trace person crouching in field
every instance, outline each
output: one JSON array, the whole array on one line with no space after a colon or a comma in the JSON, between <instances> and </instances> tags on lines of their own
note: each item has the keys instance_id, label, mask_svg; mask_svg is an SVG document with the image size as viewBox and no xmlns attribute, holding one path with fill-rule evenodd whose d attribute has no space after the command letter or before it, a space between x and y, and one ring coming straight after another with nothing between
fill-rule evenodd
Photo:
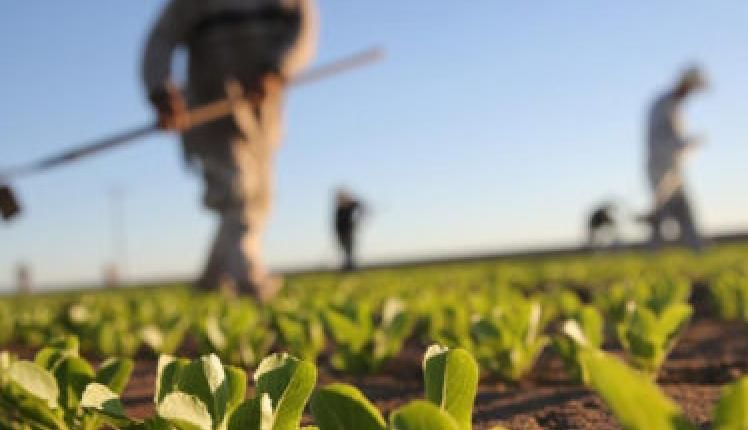
<instances>
[{"instance_id":1,"label":"person crouching in field","mask_svg":"<svg viewBox=\"0 0 748 430\"><path fill-rule=\"evenodd\" d=\"M591 248L614 246L618 244L618 231L614 214L615 210L615 206L611 203L604 203L595 209L591 214L588 220L587 226L588 234L588 246Z\"/></svg>"},{"instance_id":2,"label":"person crouching in field","mask_svg":"<svg viewBox=\"0 0 748 430\"><path fill-rule=\"evenodd\" d=\"M356 266L355 257L356 232L359 219L363 212L363 207L362 203L351 195L347 190L339 189L336 194L335 227L336 236L343 255L342 271L349 271L355 270Z\"/></svg>"},{"instance_id":3,"label":"person crouching in field","mask_svg":"<svg viewBox=\"0 0 748 430\"><path fill-rule=\"evenodd\" d=\"M316 37L316 7L312 0L170 0L148 38L143 61L143 80L150 99L158 114L160 127L182 133L183 149L188 165L202 174L204 185L204 205L219 215L220 224L204 270L196 285L201 290L217 289L227 279L240 291L264 301L272 297L280 287L280 281L268 275L262 260L261 241L271 203L273 157L282 137L282 106L286 85L312 59ZM188 130L188 109L225 98L236 99L233 116ZM188 54L188 80L184 98L171 79L172 54L179 47L186 47Z\"/></svg>"}]
</instances>

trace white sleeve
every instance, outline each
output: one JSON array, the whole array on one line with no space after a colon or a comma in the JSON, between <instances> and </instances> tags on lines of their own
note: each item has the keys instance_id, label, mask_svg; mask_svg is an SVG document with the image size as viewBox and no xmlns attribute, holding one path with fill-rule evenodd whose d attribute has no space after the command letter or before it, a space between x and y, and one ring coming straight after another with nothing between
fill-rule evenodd
<instances>
[{"instance_id":1,"label":"white sleeve","mask_svg":"<svg viewBox=\"0 0 748 430\"><path fill-rule=\"evenodd\" d=\"M319 17L316 0L299 0L300 22L300 27L297 36L284 57L281 71L286 79L291 79L303 70L312 60L316 52L319 28Z\"/></svg>"}]
</instances>

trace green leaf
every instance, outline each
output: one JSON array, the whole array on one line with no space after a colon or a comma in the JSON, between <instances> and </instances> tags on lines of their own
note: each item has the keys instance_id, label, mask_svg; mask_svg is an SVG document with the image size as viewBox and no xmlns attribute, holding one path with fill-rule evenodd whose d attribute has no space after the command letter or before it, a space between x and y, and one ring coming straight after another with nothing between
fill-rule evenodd
<instances>
[{"instance_id":1,"label":"green leaf","mask_svg":"<svg viewBox=\"0 0 748 430\"><path fill-rule=\"evenodd\" d=\"M426 395L427 399L451 415L462 430L470 430L472 426L472 412L477 390L479 373L477 364L470 353L462 349L449 350L434 344L428 350L424 358L424 375Z\"/></svg>"},{"instance_id":2,"label":"green leaf","mask_svg":"<svg viewBox=\"0 0 748 430\"><path fill-rule=\"evenodd\" d=\"M459 430L460 428L456 421L447 413L431 403L424 401L415 401L393 412L390 421L392 430Z\"/></svg>"},{"instance_id":3,"label":"green leaf","mask_svg":"<svg viewBox=\"0 0 748 430\"><path fill-rule=\"evenodd\" d=\"M17 361L10 364L5 374L5 384L2 388L1 401L3 396L23 418L31 423L39 423L42 429L46 428L64 430L67 426L62 417L62 412L59 408L58 398L59 392L57 382L52 374L35 363L26 361Z\"/></svg>"},{"instance_id":4,"label":"green leaf","mask_svg":"<svg viewBox=\"0 0 748 430\"><path fill-rule=\"evenodd\" d=\"M589 386L596 391L609 407L625 430L693 430L694 428L686 419L677 405L664 395L659 389L648 377L629 368L619 360L597 350L587 348L579 354L589 375Z\"/></svg>"},{"instance_id":5,"label":"green leaf","mask_svg":"<svg viewBox=\"0 0 748 430\"><path fill-rule=\"evenodd\" d=\"M213 423L210 412L204 402L196 396L180 392L172 392L165 397L157 407L157 412L160 417L170 423L179 430L212 430Z\"/></svg>"},{"instance_id":6,"label":"green leaf","mask_svg":"<svg viewBox=\"0 0 748 430\"><path fill-rule=\"evenodd\" d=\"M164 333L160 328L153 324L149 324L148 326L142 327L139 333L140 338L145 345L153 351L159 352L163 350L162 347L164 345L165 337Z\"/></svg>"},{"instance_id":7,"label":"green leaf","mask_svg":"<svg viewBox=\"0 0 748 430\"><path fill-rule=\"evenodd\" d=\"M52 371L56 368L63 359L67 357L79 357L79 343L77 338L73 336L68 336L55 339L37 353L35 357L34 362L47 370Z\"/></svg>"},{"instance_id":8,"label":"green leaf","mask_svg":"<svg viewBox=\"0 0 748 430\"><path fill-rule=\"evenodd\" d=\"M682 329L687 324L693 313L693 309L691 305L684 303L677 303L665 309L661 314L659 320L660 329L665 339L665 343L664 347L668 350L670 349L674 340L678 335Z\"/></svg>"},{"instance_id":9,"label":"green leaf","mask_svg":"<svg viewBox=\"0 0 748 430\"><path fill-rule=\"evenodd\" d=\"M474 321L470 330L475 342L474 353L483 367L505 379L516 381L531 369L538 356L548 342L548 338L541 334L543 328L542 313L542 307L538 302L526 299L517 293L510 293L507 301Z\"/></svg>"},{"instance_id":10,"label":"green leaf","mask_svg":"<svg viewBox=\"0 0 748 430\"><path fill-rule=\"evenodd\" d=\"M311 363L299 360L287 354L274 354L263 360L256 371L254 377L257 384L257 394L268 394L272 402L273 412L273 430L298 430L304 408L316 384L316 367Z\"/></svg>"},{"instance_id":11,"label":"green leaf","mask_svg":"<svg viewBox=\"0 0 748 430\"><path fill-rule=\"evenodd\" d=\"M0 351L0 372L6 371L10 366L12 359L11 354L7 351Z\"/></svg>"},{"instance_id":12,"label":"green leaf","mask_svg":"<svg viewBox=\"0 0 748 430\"><path fill-rule=\"evenodd\" d=\"M261 430L261 423L263 422L261 400L262 398L254 398L245 401L238 406L229 417L227 430ZM263 398L270 399L266 394ZM272 411L269 412L272 416Z\"/></svg>"},{"instance_id":13,"label":"green leaf","mask_svg":"<svg viewBox=\"0 0 748 430\"><path fill-rule=\"evenodd\" d=\"M0 351L0 390L3 385L7 384L7 373L9 369L11 364L15 359L9 352L5 351Z\"/></svg>"},{"instance_id":14,"label":"green leaf","mask_svg":"<svg viewBox=\"0 0 748 430\"><path fill-rule=\"evenodd\" d=\"M143 422L130 427L126 430L174 430L173 426L167 421L157 416L147 419Z\"/></svg>"},{"instance_id":15,"label":"green leaf","mask_svg":"<svg viewBox=\"0 0 748 430\"><path fill-rule=\"evenodd\" d=\"M310 404L312 413L320 430L385 430L387 426L385 421L376 407L370 403L360 391L354 387L346 384L332 384L316 391L312 397Z\"/></svg>"},{"instance_id":16,"label":"green leaf","mask_svg":"<svg viewBox=\"0 0 748 430\"><path fill-rule=\"evenodd\" d=\"M276 311L274 321L283 342L292 354L304 360L315 362L318 355L325 346L326 339L323 326L316 316L302 316L286 314Z\"/></svg>"},{"instance_id":17,"label":"green leaf","mask_svg":"<svg viewBox=\"0 0 748 430\"><path fill-rule=\"evenodd\" d=\"M118 394L122 393L128 382L134 366L134 362L130 359L124 358L112 358L105 361L100 365L95 378L96 382L106 385L114 392Z\"/></svg>"},{"instance_id":18,"label":"green leaf","mask_svg":"<svg viewBox=\"0 0 748 430\"><path fill-rule=\"evenodd\" d=\"M54 409L58 408L58 404L59 390L57 382L54 376L40 366L34 363L25 361L16 361L11 364L7 373L9 381L15 385L28 395L45 403L50 409Z\"/></svg>"},{"instance_id":19,"label":"green leaf","mask_svg":"<svg viewBox=\"0 0 748 430\"><path fill-rule=\"evenodd\" d=\"M604 333L604 320L599 311L593 306L587 305L580 308L576 314L575 318L579 323L582 330L590 346L599 347L602 345Z\"/></svg>"},{"instance_id":20,"label":"green leaf","mask_svg":"<svg viewBox=\"0 0 748 430\"><path fill-rule=\"evenodd\" d=\"M579 309L574 318L565 322L561 330L563 335L555 337L553 343L555 348L559 353L563 361L567 372L570 378L576 382L585 382L587 377L586 372L578 356L580 349L586 347L599 348L602 343L603 335L604 321L598 310L592 306L587 305Z\"/></svg>"},{"instance_id":21,"label":"green leaf","mask_svg":"<svg viewBox=\"0 0 748 430\"><path fill-rule=\"evenodd\" d=\"M204 323L203 331L208 341L216 351L223 351L226 347L228 343L227 338L222 329L218 320L215 316L209 316Z\"/></svg>"},{"instance_id":22,"label":"green leaf","mask_svg":"<svg viewBox=\"0 0 748 430\"><path fill-rule=\"evenodd\" d=\"M83 393L80 406L85 409L93 412L107 423L117 428L135 425L136 421L132 420L126 416L123 406L118 395L105 385L97 383L93 383L88 385Z\"/></svg>"},{"instance_id":23,"label":"green leaf","mask_svg":"<svg viewBox=\"0 0 748 430\"><path fill-rule=\"evenodd\" d=\"M163 343L159 352L174 353L182 343L185 337L185 334L190 326L190 320L184 317L179 317L176 321L172 322L165 334Z\"/></svg>"},{"instance_id":24,"label":"green leaf","mask_svg":"<svg viewBox=\"0 0 748 430\"><path fill-rule=\"evenodd\" d=\"M80 347L79 346L79 339L75 336L62 336L54 339L47 343L47 347L60 350L69 353L69 354L78 356Z\"/></svg>"},{"instance_id":25,"label":"green leaf","mask_svg":"<svg viewBox=\"0 0 748 430\"><path fill-rule=\"evenodd\" d=\"M68 410L74 410L78 405L84 390L87 385L94 381L94 372L89 363L81 358L73 356L68 356L61 361L54 370L54 375L57 381L60 391L59 398L60 403Z\"/></svg>"},{"instance_id":26,"label":"green leaf","mask_svg":"<svg viewBox=\"0 0 748 430\"><path fill-rule=\"evenodd\" d=\"M682 303L677 303L665 308L659 316L648 308L632 304L629 318L619 325L623 336L620 341L636 366L649 372L656 373L674 344L678 336L687 323L692 313L692 309L690 305Z\"/></svg>"},{"instance_id":27,"label":"green leaf","mask_svg":"<svg viewBox=\"0 0 748 430\"><path fill-rule=\"evenodd\" d=\"M182 316L177 316L162 324L149 324L141 328L139 332L140 338L152 351L160 353L171 354L175 352L183 341L186 330L189 328L189 320Z\"/></svg>"},{"instance_id":28,"label":"green leaf","mask_svg":"<svg viewBox=\"0 0 748 430\"><path fill-rule=\"evenodd\" d=\"M175 390L177 383L182 372L190 362L184 359L177 359L168 355L160 355L158 362L156 384L154 395L154 403L156 404L160 403L165 396Z\"/></svg>"},{"instance_id":29,"label":"green leaf","mask_svg":"<svg viewBox=\"0 0 748 430\"><path fill-rule=\"evenodd\" d=\"M715 408L714 415L713 430L748 430L748 377L744 377L724 388L721 396Z\"/></svg>"},{"instance_id":30,"label":"green leaf","mask_svg":"<svg viewBox=\"0 0 748 430\"><path fill-rule=\"evenodd\" d=\"M178 389L184 393L193 395L200 399L203 404L207 406L211 416L216 423L222 422L226 411L226 407L229 393L226 382L226 374L220 359L214 354L191 361L181 372L177 385Z\"/></svg>"},{"instance_id":31,"label":"green leaf","mask_svg":"<svg viewBox=\"0 0 748 430\"><path fill-rule=\"evenodd\" d=\"M247 375L242 369L231 366L225 366L226 382L227 382L228 392L226 406L227 415L228 414L241 404L244 400L246 395L247 381Z\"/></svg>"},{"instance_id":32,"label":"green leaf","mask_svg":"<svg viewBox=\"0 0 748 430\"><path fill-rule=\"evenodd\" d=\"M0 411L4 410L13 412L14 416L18 417L25 425L20 430L27 430L32 429L37 430L67 430L68 426L64 419L62 410L52 410L43 402L37 399L30 397L20 390L12 383L6 390L4 394L5 398L0 398ZM12 422L17 425L17 420ZM17 427L12 430L17 430Z\"/></svg>"},{"instance_id":33,"label":"green leaf","mask_svg":"<svg viewBox=\"0 0 748 430\"><path fill-rule=\"evenodd\" d=\"M402 345L412 332L414 324L414 318L406 312L406 306L400 299L394 298L389 298L383 306L381 323L375 329L373 351L371 355L373 359L370 367L372 371L377 371L388 360L400 352Z\"/></svg>"},{"instance_id":34,"label":"green leaf","mask_svg":"<svg viewBox=\"0 0 748 430\"><path fill-rule=\"evenodd\" d=\"M361 350L365 344L371 340L373 336L373 331L371 322L367 315L368 311L364 307L360 307L355 310L356 319L352 318L348 315L334 310L329 309L323 313L324 321L336 343L350 347L352 350L357 351Z\"/></svg>"}]
</instances>

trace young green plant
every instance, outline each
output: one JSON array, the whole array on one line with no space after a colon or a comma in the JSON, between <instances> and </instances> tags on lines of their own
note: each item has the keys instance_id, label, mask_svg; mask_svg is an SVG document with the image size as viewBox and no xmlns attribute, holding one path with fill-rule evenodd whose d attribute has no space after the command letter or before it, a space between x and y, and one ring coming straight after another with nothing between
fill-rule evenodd
<instances>
[{"instance_id":1,"label":"young green plant","mask_svg":"<svg viewBox=\"0 0 748 430\"><path fill-rule=\"evenodd\" d=\"M87 411L83 400L85 391L93 385L104 387L108 392L119 393L124 389L133 367L132 361L125 359L111 359L106 361L95 371L89 363L78 355L78 339L71 337L55 341L38 352L34 361L13 360L7 352L0 355L0 428L42 430L97 430L105 427L105 421L97 414Z\"/></svg>"},{"instance_id":2,"label":"young green plant","mask_svg":"<svg viewBox=\"0 0 748 430\"><path fill-rule=\"evenodd\" d=\"M345 384L332 384L320 389L312 396L311 409L319 430L470 430L472 426L472 411L478 384L478 365L468 352L462 349L451 349L434 345L425 354L423 363L426 400L416 400L394 411L387 422L377 408L355 387Z\"/></svg>"}]
</instances>

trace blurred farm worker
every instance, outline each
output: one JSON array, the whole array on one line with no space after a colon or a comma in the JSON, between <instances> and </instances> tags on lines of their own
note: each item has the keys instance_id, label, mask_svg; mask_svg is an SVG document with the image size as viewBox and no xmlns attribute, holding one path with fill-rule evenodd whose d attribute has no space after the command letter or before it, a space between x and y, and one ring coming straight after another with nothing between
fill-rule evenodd
<instances>
[{"instance_id":1,"label":"blurred farm worker","mask_svg":"<svg viewBox=\"0 0 748 430\"><path fill-rule=\"evenodd\" d=\"M363 212L363 206L361 202L344 189L339 189L336 195L335 222L335 231L339 245L343 254L343 258L342 271L351 271L356 268L355 257L356 232L360 217Z\"/></svg>"},{"instance_id":2,"label":"blurred farm worker","mask_svg":"<svg viewBox=\"0 0 748 430\"><path fill-rule=\"evenodd\" d=\"M261 241L271 203L273 159L282 137L282 106L286 84L311 60L315 48L317 29L316 8L313 0L170 0L148 38L143 61L143 79L151 102L158 113L160 125L165 129L182 132L183 149L188 165L201 173L204 181L204 206L220 215L220 225L205 268L196 286L202 289L216 289L227 279L241 291L262 300L270 299L277 291L280 282L268 274L262 260ZM188 109L228 97L234 101L233 116L187 130ZM188 54L188 79L184 98L171 79L171 67L174 50L185 47Z\"/></svg>"},{"instance_id":3,"label":"blurred farm worker","mask_svg":"<svg viewBox=\"0 0 748 430\"><path fill-rule=\"evenodd\" d=\"M17 266L16 275L17 273L17 289L20 294L29 294L32 290L32 284L31 271L28 265L21 263Z\"/></svg>"},{"instance_id":4,"label":"blurred farm worker","mask_svg":"<svg viewBox=\"0 0 748 430\"><path fill-rule=\"evenodd\" d=\"M702 246L702 240L696 226L684 186L682 175L682 165L686 154L700 143L697 140L686 136L681 121L681 107L687 97L706 87L707 83L704 74L697 67L691 67L684 72L674 87L656 100L649 114L648 135L648 177L653 194L653 211L645 217L651 226L650 244L655 247L661 245L664 240L662 224L666 221L675 221L678 226L681 241L694 250L699 250Z\"/></svg>"},{"instance_id":5,"label":"blurred farm worker","mask_svg":"<svg viewBox=\"0 0 748 430\"><path fill-rule=\"evenodd\" d=\"M614 217L615 207L613 203L606 202L595 209L590 216L587 223L588 237L588 246L592 247L616 245L618 239L618 233L615 216Z\"/></svg>"}]
</instances>

